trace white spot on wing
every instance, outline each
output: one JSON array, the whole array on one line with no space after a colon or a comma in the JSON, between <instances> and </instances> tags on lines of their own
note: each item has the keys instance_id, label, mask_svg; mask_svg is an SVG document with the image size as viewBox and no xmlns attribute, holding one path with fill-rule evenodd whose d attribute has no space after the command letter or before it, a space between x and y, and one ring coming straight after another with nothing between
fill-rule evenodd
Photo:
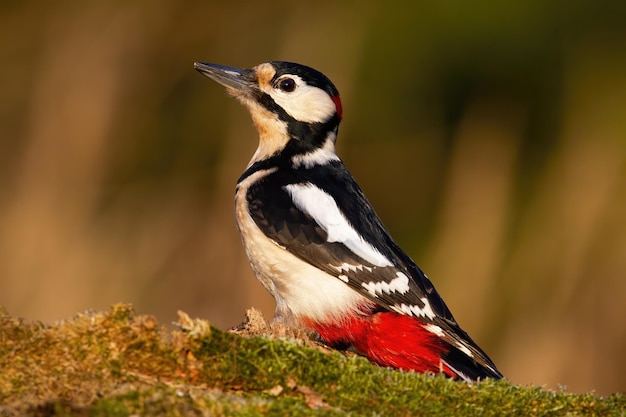
<instances>
[{"instance_id":1,"label":"white spot on wing","mask_svg":"<svg viewBox=\"0 0 626 417\"><path fill-rule=\"evenodd\" d=\"M381 267L392 266L391 262L375 248L370 244L364 240L362 236L350 225L348 221L339 209L333 197L313 184L308 183L304 184L288 184L284 188L290 195L295 205L301 210L313 218L328 235L327 242L338 242L343 244L347 247L354 253L373 265Z\"/></svg>"},{"instance_id":2,"label":"white spot on wing","mask_svg":"<svg viewBox=\"0 0 626 417\"><path fill-rule=\"evenodd\" d=\"M424 308L414 305L407 305L403 303L399 305L390 306L393 310L402 314L406 314L410 316L427 317L432 320L435 316L435 315L426 297L420 299L424 304Z\"/></svg>"},{"instance_id":3,"label":"white spot on wing","mask_svg":"<svg viewBox=\"0 0 626 417\"><path fill-rule=\"evenodd\" d=\"M425 316L431 319L435 317L435 313L433 311L427 298L425 297L424 297L420 299L424 304L424 306L421 310L419 307L415 306L415 310L419 312L418 315Z\"/></svg>"},{"instance_id":4,"label":"white spot on wing","mask_svg":"<svg viewBox=\"0 0 626 417\"><path fill-rule=\"evenodd\" d=\"M442 337L445 335L443 331L439 326L432 324L428 324L424 326L425 329L434 334L440 337Z\"/></svg>"},{"instance_id":5,"label":"white spot on wing","mask_svg":"<svg viewBox=\"0 0 626 417\"><path fill-rule=\"evenodd\" d=\"M336 269L340 272L345 272L350 271L354 272L359 271L363 271L372 272L373 268L363 265L354 265L345 262L338 266L331 266Z\"/></svg>"},{"instance_id":6,"label":"white spot on wing","mask_svg":"<svg viewBox=\"0 0 626 417\"><path fill-rule=\"evenodd\" d=\"M377 281L379 282L372 281L368 283L362 283L362 286L368 290L373 296L377 296L378 294L385 293L389 294L393 292L398 292L404 295L409 289L409 279L405 274L401 272L397 272L396 277L392 280L388 282L384 281Z\"/></svg>"}]
</instances>

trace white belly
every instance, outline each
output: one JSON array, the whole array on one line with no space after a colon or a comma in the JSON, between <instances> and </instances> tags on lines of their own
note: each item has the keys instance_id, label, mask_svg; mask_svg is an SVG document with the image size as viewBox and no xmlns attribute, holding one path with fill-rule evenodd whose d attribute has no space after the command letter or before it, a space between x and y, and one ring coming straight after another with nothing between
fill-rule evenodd
<instances>
[{"instance_id":1,"label":"white belly","mask_svg":"<svg viewBox=\"0 0 626 417\"><path fill-rule=\"evenodd\" d=\"M237 223L250 264L257 278L276 300L276 315L274 320L287 323L304 318L322 322L338 320L345 315L358 310L362 306L370 302L337 278L303 261L267 237L257 226L247 210L246 193L250 184L271 172L270 169L253 174L240 183L235 199L235 211Z\"/></svg>"}]
</instances>

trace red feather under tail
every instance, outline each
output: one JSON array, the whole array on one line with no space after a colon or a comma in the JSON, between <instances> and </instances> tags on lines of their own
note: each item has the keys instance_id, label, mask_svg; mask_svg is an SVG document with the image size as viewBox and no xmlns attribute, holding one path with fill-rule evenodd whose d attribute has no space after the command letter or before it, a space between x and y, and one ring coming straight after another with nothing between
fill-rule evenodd
<instances>
[{"instance_id":1,"label":"red feather under tail","mask_svg":"<svg viewBox=\"0 0 626 417\"><path fill-rule=\"evenodd\" d=\"M329 322L323 323L305 320L307 326L317 331L323 340L330 345L347 344L351 345L370 360L380 365L419 372L443 373L452 378L459 377L454 371L445 365L441 358L446 351L438 337L424 328L420 321L412 317L392 312L380 312L368 315L346 317L338 322Z\"/></svg>"}]
</instances>

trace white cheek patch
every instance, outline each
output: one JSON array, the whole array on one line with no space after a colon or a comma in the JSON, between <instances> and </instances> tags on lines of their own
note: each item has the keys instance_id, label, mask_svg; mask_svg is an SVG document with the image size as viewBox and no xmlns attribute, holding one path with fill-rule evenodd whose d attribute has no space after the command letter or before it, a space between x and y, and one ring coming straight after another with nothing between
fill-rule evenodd
<instances>
[{"instance_id":1,"label":"white cheek patch","mask_svg":"<svg viewBox=\"0 0 626 417\"><path fill-rule=\"evenodd\" d=\"M276 103L292 117L300 122L311 123L323 123L327 121L337 112L336 105L328 94L322 89L312 86L306 85L299 76L290 75L296 82L296 89L291 92L286 92L272 88L268 93Z\"/></svg>"},{"instance_id":2,"label":"white cheek patch","mask_svg":"<svg viewBox=\"0 0 626 417\"><path fill-rule=\"evenodd\" d=\"M311 183L304 184L288 184L284 188L290 195L296 207L313 218L326 233L328 242L338 242L343 244L354 253L373 265L381 267L392 266L392 263L374 247L363 239L349 223L338 207L333 197Z\"/></svg>"}]
</instances>

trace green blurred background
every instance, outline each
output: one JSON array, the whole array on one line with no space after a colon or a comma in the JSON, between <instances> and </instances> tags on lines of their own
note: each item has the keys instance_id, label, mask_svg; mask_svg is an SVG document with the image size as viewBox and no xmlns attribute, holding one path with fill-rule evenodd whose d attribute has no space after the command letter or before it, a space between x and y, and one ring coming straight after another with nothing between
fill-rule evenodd
<instances>
[{"instance_id":1,"label":"green blurred background","mask_svg":"<svg viewBox=\"0 0 626 417\"><path fill-rule=\"evenodd\" d=\"M626 1L483 1L395 2L375 0L338 2L322 1L281 2L140 0L97 2L4 1L0 6L0 301L13 315L50 322L86 309L102 309L117 301L132 301L139 313L153 314L166 323L175 319L177 308L226 328L241 322L246 307L256 306L271 318L274 303L252 276L235 227L232 212L234 185L256 147L256 136L246 111L218 86L192 70L196 59L246 68L270 60L292 60L315 67L331 77L343 95L344 117L337 149L398 242L431 277L463 327L484 347L511 382L606 394L626 389Z\"/></svg>"}]
</instances>

